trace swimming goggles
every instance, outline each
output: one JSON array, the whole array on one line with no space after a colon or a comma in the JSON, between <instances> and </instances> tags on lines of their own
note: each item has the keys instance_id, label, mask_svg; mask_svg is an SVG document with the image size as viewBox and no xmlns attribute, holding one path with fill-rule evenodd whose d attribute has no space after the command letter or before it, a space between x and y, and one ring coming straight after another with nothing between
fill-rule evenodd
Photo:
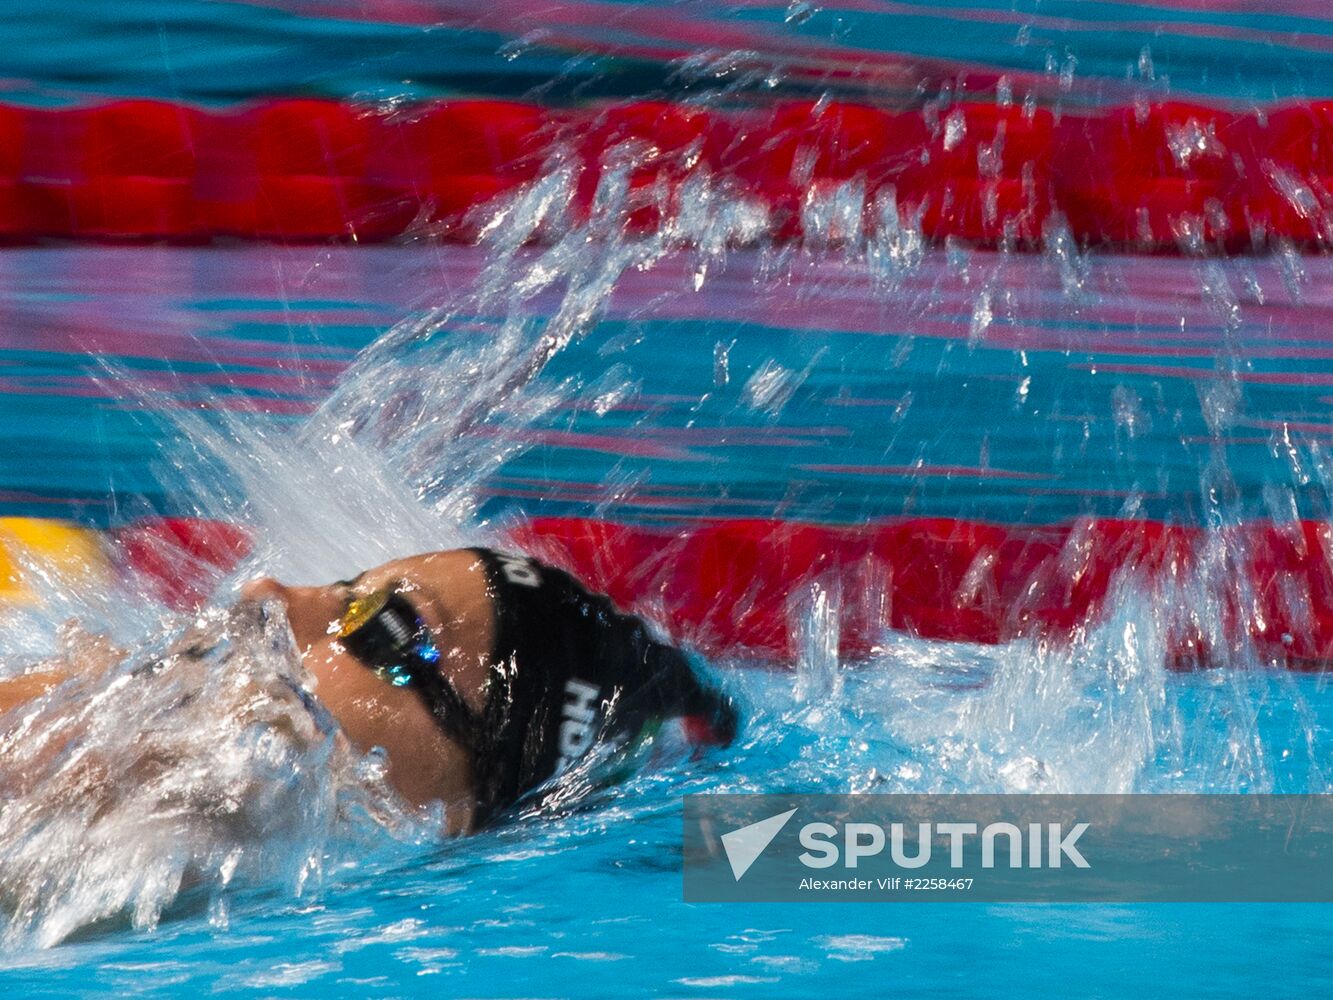
<instances>
[{"instance_id":1,"label":"swimming goggles","mask_svg":"<svg viewBox=\"0 0 1333 1000\"><path fill-rule=\"evenodd\" d=\"M338 624L337 641L358 661L393 686L415 690L446 735L475 753L484 747L485 727L482 720L463 700L452 683L440 671L440 650L429 627L409 600L397 589L383 588L366 595L352 596Z\"/></svg>"}]
</instances>

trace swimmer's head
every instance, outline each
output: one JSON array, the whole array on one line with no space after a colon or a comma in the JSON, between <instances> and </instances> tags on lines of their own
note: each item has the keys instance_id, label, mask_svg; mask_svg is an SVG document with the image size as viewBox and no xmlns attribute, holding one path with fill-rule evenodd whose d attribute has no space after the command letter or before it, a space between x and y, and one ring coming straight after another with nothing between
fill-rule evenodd
<instances>
[{"instance_id":1,"label":"swimmer's head","mask_svg":"<svg viewBox=\"0 0 1333 1000\"><path fill-rule=\"evenodd\" d=\"M651 639L641 620L618 613L608 599L587 592L559 570L532 564L542 583L537 603L527 603L536 590L505 594L504 563L485 552L453 551L401 559L327 586L290 587L269 579L252 582L243 593L249 600L278 602L285 609L296 644L315 681L315 691L359 750L382 746L388 755L390 783L411 802L445 801L451 831L476 827L569 764L571 744L581 753L591 745L595 717L599 736L624 740L665 717L684 717L687 735L695 742L729 743L736 730L736 714L729 701L700 683L683 654Z\"/></svg>"},{"instance_id":2,"label":"swimmer's head","mask_svg":"<svg viewBox=\"0 0 1333 1000\"><path fill-rule=\"evenodd\" d=\"M463 832L476 824L478 796L474 750L445 732L417 690L389 683L349 648L345 626L347 615L357 600L379 592L393 592L400 607L406 606L434 638L441 651L442 667L467 707L479 712L484 704L492 629L486 580L474 555L463 553L434 553L395 561L370 569L353 579L319 586L288 586L270 578L253 581L242 590L245 600L280 604L288 620L295 643L312 678L314 692L335 718L348 739L363 753L379 746L387 753L387 780L404 798L417 805L443 800L450 832Z\"/></svg>"}]
</instances>

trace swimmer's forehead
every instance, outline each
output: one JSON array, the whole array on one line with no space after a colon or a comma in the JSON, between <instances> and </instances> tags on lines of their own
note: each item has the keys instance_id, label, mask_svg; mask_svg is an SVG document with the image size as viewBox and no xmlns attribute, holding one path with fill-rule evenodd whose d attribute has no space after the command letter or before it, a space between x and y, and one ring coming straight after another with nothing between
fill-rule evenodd
<instances>
[{"instance_id":1,"label":"swimmer's forehead","mask_svg":"<svg viewBox=\"0 0 1333 1000\"><path fill-rule=\"evenodd\" d=\"M351 581L358 586L376 587L391 583L403 583L424 588L431 588L439 585L448 574L457 569L458 551L433 551L392 560L364 570Z\"/></svg>"},{"instance_id":2,"label":"swimmer's forehead","mask_svg":"<svg viewBox=\"0 0 1333 1000\"><path fill-rule=\"evenodd\" d=\"M456 618L455 598L464 573L483 569L484 563L475 552L464 550L448 550L420 554L390 561L368 569L352 582L352 591L363 593L381 588L394 588L408 594L417 612L429 626L436 628L444 627Z\"/></svg>"}]
</instances>

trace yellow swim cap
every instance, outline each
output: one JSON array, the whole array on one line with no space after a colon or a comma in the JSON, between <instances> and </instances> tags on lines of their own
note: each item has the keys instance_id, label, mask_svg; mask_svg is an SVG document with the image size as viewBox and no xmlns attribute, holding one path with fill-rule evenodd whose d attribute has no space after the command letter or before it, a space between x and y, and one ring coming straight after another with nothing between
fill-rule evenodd
<instances>
[{"instance_id":1,"label":"yellow swim cap","mask_svg":"<svg viewBox=\"0 0 1333 1000\"><path fill-rule=\"evenodd\" d=\"M89 583L104 579L109 569L99 532L68 522L41 518L0 517L0 601L27 603L34 598L25 580L28 571L49 572L63 581Z\"/></svg>"}]
</instances>

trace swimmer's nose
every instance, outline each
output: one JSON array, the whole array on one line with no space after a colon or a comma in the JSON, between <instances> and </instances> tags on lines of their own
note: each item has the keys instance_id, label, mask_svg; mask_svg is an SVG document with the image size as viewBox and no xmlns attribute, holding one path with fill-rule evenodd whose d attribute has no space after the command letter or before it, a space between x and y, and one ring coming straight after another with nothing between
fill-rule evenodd
<instances>
[{"instance_id":1,"label":"swimmer's nose","mask_svg":"<svg viewBox=\"0 0 1333 1000\"><path fill-rule=\"evenodd\" d=\"M241 592L242 599L259 603L270 601L280 602L284 607L287 619L297 643L302 650L307 650L330 632L331 624L339 617L343 606L331 588L287 586L274 579L266 577L251 581L243 586Z\"/></svg>"},{"instance_id":2,"label":"swimmer's nose","mask_svg":"<svg viewBox=\"0 0 1333 1000\"><path fill-rule=\"evenodd\" d=\"M288 589L278 581L268 576L250 581L243 585L241 592L242 599L258 603L275 600L287 605L289 601Z\"/></svg>"}]
</instances>

